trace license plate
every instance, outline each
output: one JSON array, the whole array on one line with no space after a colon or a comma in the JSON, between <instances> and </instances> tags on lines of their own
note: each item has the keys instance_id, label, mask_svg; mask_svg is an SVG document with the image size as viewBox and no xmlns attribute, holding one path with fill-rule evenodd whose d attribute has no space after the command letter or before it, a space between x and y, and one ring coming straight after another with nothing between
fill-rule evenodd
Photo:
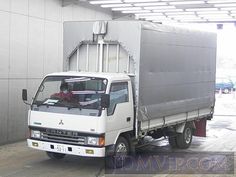
<instances>
[{"instance_id":1,"label":"license plate","mask_svg":"<svg viewBox=\"0 0 236 177\"><path fill-rule=\"evenodd\" d=\"M57 152L61 152L65 153L66 151L66 147L62 145L57 145L56 148Z\"/></svg>"}]
</instances>

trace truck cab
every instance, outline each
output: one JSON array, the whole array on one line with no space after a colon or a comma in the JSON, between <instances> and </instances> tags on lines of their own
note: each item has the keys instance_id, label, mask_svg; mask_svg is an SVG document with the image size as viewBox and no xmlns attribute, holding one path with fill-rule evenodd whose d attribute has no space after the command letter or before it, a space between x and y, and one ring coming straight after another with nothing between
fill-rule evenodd
<instances>
[{"instance_id":1,"label":"truck cab","mask_svg":"<svg viewBox=\"0 0 236 177\"><path fill-rule=\"evenodd\" d=\"M125 74L115 73L114 74L77 72L63 72L61 73L54 73L46 76L40 86L32 103L29 113L29 123L30 136L28 140L28 146L40 150L47 151L48 155L57 158L61 158L66 154L95 157L105 157L105 148L115 144L120 134L127 132L133 133L134 116L132 87L130 77Z\"/></svg>"}]
</instances>

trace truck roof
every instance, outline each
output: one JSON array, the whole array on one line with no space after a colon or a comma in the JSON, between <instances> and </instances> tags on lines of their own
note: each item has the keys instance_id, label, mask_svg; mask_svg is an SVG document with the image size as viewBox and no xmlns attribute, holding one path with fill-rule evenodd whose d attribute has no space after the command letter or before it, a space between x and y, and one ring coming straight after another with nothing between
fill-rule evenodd
<instances>
[{"instance_id":1,"label":"truck roof","mask_svg":"<svg viewBox=\"0 0 236 177\"><path fill-rule=\"evenodd\" d=\"M66 72L58 72L49 74L46 76L81 76L94 77L105 78L109 80L130 80L130 78L127 74L123 73L113 73L97 72L81 72L73 71L70 71Z\"/></svg>"}]
</instances>

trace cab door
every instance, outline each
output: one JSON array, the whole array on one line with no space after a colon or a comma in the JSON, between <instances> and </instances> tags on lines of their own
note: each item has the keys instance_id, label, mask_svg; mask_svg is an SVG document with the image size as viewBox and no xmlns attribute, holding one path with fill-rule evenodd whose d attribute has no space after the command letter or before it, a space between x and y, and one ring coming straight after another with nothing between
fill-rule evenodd
<instances>
[{"instance_id":1,"label":"cab door","mask_svg":"<svg viewBox=\"0 0 236 177\"><path fill-rule=\"evenodd\" d=\"M120 82L115 82L111 83L110 88L110 105L108 109L107 108L106 129L106 144L114 144L120 133L128 131L133 130L134 113L133 104L133 100L131 82L129 81L124 81Z\"/></svg>"}]
</instances>

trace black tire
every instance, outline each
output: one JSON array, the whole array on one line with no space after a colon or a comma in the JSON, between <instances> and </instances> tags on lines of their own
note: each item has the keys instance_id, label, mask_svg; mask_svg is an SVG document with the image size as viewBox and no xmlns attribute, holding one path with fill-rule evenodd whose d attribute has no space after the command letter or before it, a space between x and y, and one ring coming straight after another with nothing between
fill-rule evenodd
<instances>
[{"instance_id":1,"label":"black tire","mask_svg":"<svg viewBox=\"0 0 236 177\"><path fill-rule=\"evenodd\" d=\"M50 152L46 152L49 158L53 159L54 160L59 160L64 158L65 156L65 154L58 153Z\"/></svg>"},{"instance_id":2,"label":"black tire","mask_svg":"<svg viewBox=\"0 0 236 177\"><path fill-rule=\"evenodd\" d=\"M172 136L174 135L170 136L169 135L168 139L170 147L174 149L178 147L177 144L176 140L176 136Z\"/></svg>"},{"instance_id":3,"label":"black tire","mask_svg":"<svg viewBox=\"0 0 236 177\"><path fill-rule=\"evenodd\" d=\"M186 149L191 145L193 133L193 130L189 123L188 122L185 126L183 133L180 134L176 137L176 141L178 148L182 149Z\"/></svg>"},{"instance_id":4,"label":"black tire","mask_svg":"<svg viewBox=\"0 0 236 177\"><path fill-rule=\"evenodd\" d=\"M223 90L223 93L228 94L230 93L230 89L226 88Z\"/></svg>"},{"instance_id":5,"label":"black tire","mask_svg":"<svg viewBox=\"0 0 236 177\"><path fill-rule=\"evenodd\" d=\"M128 141L124 137L120 136L122 137L119 137L116 143L114 151L114 154L110 156L106 157L106 167L114 169L115 168L121 168L125 166L127 156L130 154L130 149Z\"/></svg>"}]
</instances>

